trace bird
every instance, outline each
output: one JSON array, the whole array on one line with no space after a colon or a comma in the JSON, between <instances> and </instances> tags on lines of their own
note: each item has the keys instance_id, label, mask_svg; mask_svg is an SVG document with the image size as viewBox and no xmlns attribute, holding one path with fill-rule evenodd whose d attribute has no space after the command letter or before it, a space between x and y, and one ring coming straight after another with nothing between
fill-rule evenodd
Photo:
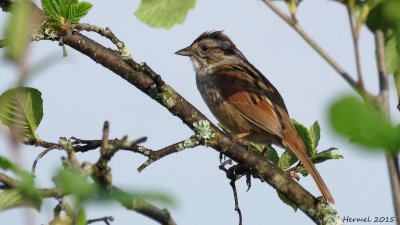
<instances>
[{"instance_id":1,"label":"bird","mask_svg":"<svg viewBox=\"0 0 400 225\"><path fill-rule=\"evenodd\" d=\"M196 85L204 101L212 113L221 124L243 140L269 146L273 144L293 152L307 170L314 180L320 191L325 202L334 204L334 198L307 153L304 143L298 134L291 120L283 99L279 92L261 72L249 62L228 36L221 31L209 31L201 34L191 45L176 52L175 54L190 57L196 74Z\"/></svg>"}]
</instances>

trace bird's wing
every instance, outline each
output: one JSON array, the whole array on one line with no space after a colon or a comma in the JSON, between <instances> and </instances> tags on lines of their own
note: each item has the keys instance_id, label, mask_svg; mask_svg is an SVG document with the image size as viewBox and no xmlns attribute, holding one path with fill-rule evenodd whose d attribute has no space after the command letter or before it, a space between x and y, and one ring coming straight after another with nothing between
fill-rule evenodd
<instances>
[{"instance_id":1,"label":"bird's wing","mask_svg":"<svg viewBox=\"0 0 400 225\"><path fill-rule=\"evenodd\" d=\"M252 64L237 63L239 64L219 66L215 73L222 97L226 100L247 119L257 126L264 130L281 138L284 136L285 124L284 119L285 117L289 118L287 111L282 98L275 88L254 66L248 67Z\"/></svg>"}]
</instances>

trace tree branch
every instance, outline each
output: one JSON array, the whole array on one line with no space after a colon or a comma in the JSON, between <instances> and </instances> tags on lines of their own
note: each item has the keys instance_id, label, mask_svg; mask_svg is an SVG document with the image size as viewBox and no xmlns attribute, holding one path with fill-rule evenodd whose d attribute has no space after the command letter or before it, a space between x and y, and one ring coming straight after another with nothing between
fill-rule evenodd
<instances>
[{"instance_id":1,"label":"tree branch","mask_svg":"<svg viewBox=\"0 0 400 225\"><path fill-rule=\"evenodd\" d=\"M375 40L378 65L378 74L379 78L380 90L378 98L378 102L380 107L382 111L386 116L389 121L389 112L388 79L386 62L385 57L385 52L384 35L382 31L379 30L375 32ZM397 224L400 224L400 178L398 160L398 155L389 155L389 153L386 157L389 173L393 198L394 209L396 214L396 218Z\"/></svg>"},{"instance_id":2,"label":"tree branch","mask_svg":"<svg viewBox=\"0 0 400 225\"><path fill-rule=\"evenodd\" d=\"M357 72L358 79L357 81L358 87L362 89L362 90L366 89L364 87L362 75L361 66L361 62L359 52L359 28L354 26L354 23L352 11L352 7L350 7L347 3L346 5L347 11L349 18L349 20L351 31L353 42L355 56Z\"/></svg>"},{"instance_id":3,"label":"tree branch","mask_svg":"<svg viewBox=\"0 0 400 225\"><path fill-rule=\"evenodd\" d=\"M194 136L193 136L188 139L179 142L169 146L157 151L153 151L148 149L144 149L143 147L139 147L141 151L140 152L144 155L148 156L150 158L138 168L139 173L140 172L152 163L170 154L178 152L185 149L192 148L196 147L196 146L200 145L200 141Z\"/></svg>"},{"instance_id":4,"label":"tree branch","mask_svg":"<svg viewBox=\"0 0 400 225\"><path fill-rule=\"evenodd\" d=\"M81 34L68 33L62 36L63 43L89 57L94 61L109 69L133 85L156 101L169 110L169 112L178 117L195 132L197 138L201 138L203 145L212 147L222 153L239 163L246 166L253 175L255 177L267 182L293 202L308 216L317 224L340 224L341 221L336 212L328 205L324 204L322 200L318 200L283 171L279 167L268 161L264 157L253 152L249 152L246 147L232 139L232 138L221 131L190 103L173 89L162 81L161 77L144 64L138 64L134 61L129 59L125 59L117 52L105 47ZM50 40L56 41L60 38L56 36L46 36ZM346 73L342 73L344 77L351 81Z\"/></svg>"},{"instance_id":5,"label":"tree branch","mask_svg":"<svg viewBox=\"0 0 400 225\"><path fill-rule=\"evenodd\" d=\"M340 221L335 211L328 206L320 202L285 173L278 167L271 163L261 156L255 153L248 151L246 147L232 140L231 137L223 133L192 105L165 83L161 86L157 86L153 79L158 78L160 83L164 83L158 75L148 74L147 70L142 66L137 64L133 68L124 62L115 52L80 34L66 34L63 39L65 44L88 56L98 63L101 64L132 84L165 107L174 115L178 116L187 125L194 130L197 129L193 126L196 124L207 122L203 129L211 136L204 138L205 144L212 147L238 162L248 166L251 170L252 174L267 182L282 193L318 224L327 224L323 219L326 215L334 221Z\"/></svg>"},{"instance_id":6,"label":"tree branch","mask_svg":"<svg viewBox=\"0 0 400 225\"><path fill-rule=\"evenodd\" d=\"M99 222L103 222L107 225L110 225L109 221L112 221L110 222L114 221L114 217L110 216L106 217L102 217L102 218L91 219L86 221L86 224L89 224Z\"/></svg>"}]
</instances>

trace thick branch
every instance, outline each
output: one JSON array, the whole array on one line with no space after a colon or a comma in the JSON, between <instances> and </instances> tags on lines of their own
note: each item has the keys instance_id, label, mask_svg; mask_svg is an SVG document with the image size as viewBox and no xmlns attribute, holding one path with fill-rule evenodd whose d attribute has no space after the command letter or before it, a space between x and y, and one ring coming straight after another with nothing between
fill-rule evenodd
<instances>
[{"instance_id":1,"label":"thick branch","mask_svg":"<svg viewBox=\"0 0 400 225\"><path fill-rule=\"evenodd\" d=\"M286 196L302 209L306 214L318 224L327 224L323 220L325 216L339 221L335 211L323 204L322 204L296 182L289 177L278 167L264 159L263 157L255 153L247 151L246 147L232 140L232 138L223 133L192 105L165 83L160 87L153 81L152 77L162 78L150 74L146 74L146 70L142 70L142 66L136 64L136 69L124 62L116 52L104 47L90 39L80 34L66 34L63 39L65 44L88 56L98 63L108 68L127 81L132 84L158 102L169 110L172 114L178 116L186 124L191 128L195 130L194 124L204 121L209 122L208 132L214 136L214 143L211 139L209 145L238 162L249 167L253 175L267 182Z\"/></svg>"}]
</instances>

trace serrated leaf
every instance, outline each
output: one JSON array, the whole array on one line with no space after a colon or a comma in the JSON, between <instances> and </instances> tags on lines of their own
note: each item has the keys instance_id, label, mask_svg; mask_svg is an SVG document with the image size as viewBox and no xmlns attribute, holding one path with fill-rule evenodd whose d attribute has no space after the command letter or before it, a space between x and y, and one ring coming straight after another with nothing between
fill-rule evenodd
<instances>
[{"instance_id":1,"label":"serrated leaf","mask_svg":"<svg viewBox=\"0 0 400 225\"><path fill-rule=\"evenodd\" d=\"M298 161L298 159L291 151L287 150L281 155L281 156L278 163L278 166L284 170L288 168Z\"/></svg>"},{"instance_id":2,"label":"serrated leaf","mask_svg":"<svg viewBox=\"0 0 400 225\"><path fill-rule=\"evenodd\" d=\"M9 161L6 157L0 156L0 167L5 170L9 169L13 169L14 168L14 164Z\"/></svg>"},{"instance_id":3,"label":"serrated leaf","mask_svg":"<svg viewBox=\"0 0 400 225\"><path fill-rule=\"evenodd\" d=\"M81 208L78 212L76 220L76 224L79 225L84 225L88 224L86 222L86 215L85 210Z\"/></svg>"},{"instance_id":4,"label":"serrated leaf","mask_svg":"<svg viewBox=\"0 0 400 225\"><path fill-rule=\"evenodd\" d=\"M385 53L387 68L387 73L389 74L393 74L398 68L399 70L399 54L397 46L398 41L395 33L388 34L390 35L385 36Z\"/></svg>"},{"instance_id":5,"label":"serrated leaf","mask_svg":"<svg viewBox=\"0 0 400 225\"><path fill-rule=\"evenodd\" d=\"M55 1L59 1L60 9L60 16L66 19L68 18L70 9L72 5L78 3L78 0L57 0Z\"/></svg>"},{"instance_id":6,"label":"serrated leaf","mask_svg":"<svg viewBox=\"0 0 400 225\"><path fill-rule=\"evenodd\" d=\"M291 201L285 196L281 193L282 192L277 191L278 196L281 200L283 202L293 208L295 212L296 212L298 208L296 204L295 204Z\"/></svg>"},{"instance_id":7,"label":"serrated leaf","mask_svg":"<svg viewBox=\"0 0 400 225\"><path fill-rule=\"evenodd\" d=\"M303 141L304 144L306 148L307 154L311 157L313 153L312 143L311 139L310 134L307 128L301 124L296 121L297 120L292 119L292 122L298 134Z\"/></svg>"},{"instance_id":8,"label":"serrated leaf","mask_svg":"<svg viewBox=\"0 0 400 225\"><path fill-rule=\"evenodd\" d=\"M40 123L43 116L42 102L41 93L37 89L26 87L20 87L16 88L10 89L4 93L0 97L0 119L3 124L9 127L12 133L17 137L19 141L24 142L28 142L34 140L38 141L40 140L38 136L35 131Z\"/></svg>"},{"instance_id":9,"label":"serrated leaf","mask_svg":"<svg viewBox=\"0 0 400 225\"><path fill-rule=\"evenodd\" d=\"M2 211L11 208L20 206L24 204L24 196L21 194L19 190L15 189L10 189L8 190L4 190L4 191L0 193L0 211Z\"/></svg>"},{"instance_id":10,"label":"serrated leaf","mask_svg":"<svg viewBox=\"0 0 400 225\"><path fill-rule=\"evenodd\" d=\"M316 149L319 143L320 137L320 127L318 121L316 121L310 128L309 132L311 140L311 144L313 151L314 152L315 152L314 150Z\"/></svg>"},{"instance_id":11,"label":"serrated leaf","mask_svg":"<svg viewBox=\"0 0 400 225\"><path fill-rule=\"evenodd\" d=\"M350 140L367 147L385 149L388 151L398 151L398 147L400 146L400 127L393 127L385 118L382 114L378 112L371 106L363 103L355 97L347 96L335 101L330 108L330 117L331 123L336 132L350 138Z\"/></svg>"},{"instance_id":12,"label":"serrated leaf","mask_svg":"<svg viewBox=\"0 0 400 225\"><path fill-rule=\"evenodd\" d=\"M157 28L163 28L167 29L171 28L174 24L182 24L187 16L189 10L195 8L195 0L142 0L140 5L135 14L138 19L147 24Z\"/></svg>"},{"instance_id":13,"label":"serrated leaf","mask_svg":"<svg viewBox=\"0 0 400 225\"><path fill-rule=\"evenodd\" d=\"M333 147L318 153L312 159L314 163L320 163L330 159L336 159L343 158L343 156L332 151L334 151L338 149Z\"/></svg>"},{"instance_id":14,"label":"serrated leaf","mask_svg":"<svg viewBox=\"0 0 400 225\"><path fill-rule=\"evenodd\" d=\"M41 0L41 5L47 16L55 18L57 18L61 15L60 10L60 8L59 1L51 0Z\"/></svg>"},{"instance_id":15,"label":"serrated leaf","mask_svg":"<svg viewBox=\"0 0 400 225\"><path fill-rule=\"evenodd\" d=\"M87 2L80 2L71 5L70 8L67 20L67 22L71 24L75 23L79 23L80 19L87 15L88 11L92 8L92 4Z\"/></svg>"},{"instance_id":16,"label":"serrated leaf","mask_svg":"<svg viewBox=\"0 0 400 225\"><path fill-rule=\"evenodd\" d=\"M17 62L22 62L25 57L28 44L30 40L30 36L32 29L32 20L33 10L31 2L24 0L16 2L12 10L12 14L8 23L6 27L5 33L5 37L6 53L9 58Z\"/></svg>"}]
</instances>

